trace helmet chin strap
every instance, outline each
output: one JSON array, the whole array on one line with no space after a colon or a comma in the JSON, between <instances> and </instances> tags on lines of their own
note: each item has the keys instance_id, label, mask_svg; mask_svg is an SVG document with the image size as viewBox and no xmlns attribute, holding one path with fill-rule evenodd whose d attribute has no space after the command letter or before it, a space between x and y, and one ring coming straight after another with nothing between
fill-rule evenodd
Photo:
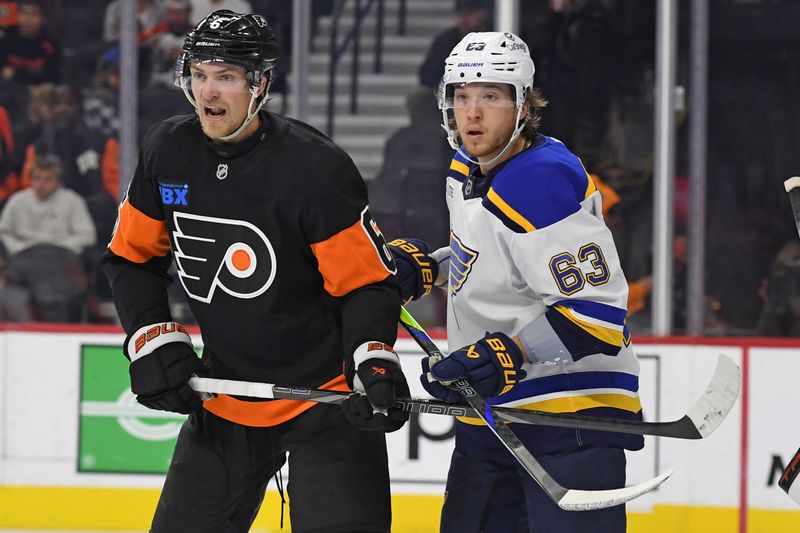
<instances>
[{"instance_id":1,"label":"helmet chin strap","mask_svg":"<svg viewBox=\"0 0 800 533\"><path fill-rule=\"evenodd\" d=\"M233 132L227 135L213 139L224 142L227 142L239 135L246 128L266 102L270 94L266 90L260 101L257 102L259 87L250 87L251 96L248 105L248 112L246 117L240 126ZM185 96L195 109L196 113L200 116L200 111L196 102L186 85L182 83L182 88ZM252 107L256 104L254 109Z\"/></svg>"},{"instance_id":2,"label":"helmet chin strap","mask_svg":"<svg viewBox=\"0 0 800 533\"><path fill-rule=\"evenodd\" d=\"M266 102L269 96L266 90L263 98L257 102L259 87L250 87L251 97L248 106L248 111L247 116L240 126L233 132L225 136L216 139L220 141L227 142L236 137L244 130L257 114L258 112ZM255 102L256 108L251 111Z\"/></svg>"}]
</instances>

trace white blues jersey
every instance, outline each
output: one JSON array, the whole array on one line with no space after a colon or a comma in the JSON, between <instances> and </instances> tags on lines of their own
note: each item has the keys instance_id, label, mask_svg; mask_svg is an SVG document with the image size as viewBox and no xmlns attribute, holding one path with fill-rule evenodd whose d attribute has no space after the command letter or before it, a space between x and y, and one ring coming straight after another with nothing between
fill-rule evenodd
<instances>
[{"instance_id":1,"label":"white blues jersey","mask_svg":"<svg viewBox=\"0 0 800 533\"><path fill-rule=\"evenodd\" d=\"M625 323L628 290L610 230L601 219L601 196L580 161L558 140L540 135L532 146L491 170L487 176L480 176L479 168L457 153L451 164L446 191L451 223L451 247L448 288L448 344L453 349L473 343L489 332L501 331L512 337L524 332L530 364L526 365L527 377L507 393L497 398L497 404L553 412L572 412L629 419L641 419L641 406L638 394L638 362L630 346L630 339ZM591 443L618 445L634 450L642 447L642 438L604 433L513 425L527 435L531 427L547 433L547 442L531 433L534 451L545 452Z\"/></svg>"}]
</instances>

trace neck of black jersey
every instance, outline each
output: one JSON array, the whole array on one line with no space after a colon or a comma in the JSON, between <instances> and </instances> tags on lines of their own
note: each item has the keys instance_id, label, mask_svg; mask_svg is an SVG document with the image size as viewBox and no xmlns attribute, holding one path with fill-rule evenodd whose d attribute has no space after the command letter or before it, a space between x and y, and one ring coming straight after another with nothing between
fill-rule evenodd
<instances>
[{"instance_id":1,"label":"neck of black jersey","mask_svg":"<svg viewBox=\"0 0 800 533\"><path fill-rule=\"evenodd\" d=\"M258 144L267 139L272 123L271 119L266 111L259 111L258 115L259 125L257 130L246 138L238 142L232 143L219 143L214 141L204 134L203 136L207 146L218 156L227 159L238 157L254 149Z\"/></svg>"}]
</instances>

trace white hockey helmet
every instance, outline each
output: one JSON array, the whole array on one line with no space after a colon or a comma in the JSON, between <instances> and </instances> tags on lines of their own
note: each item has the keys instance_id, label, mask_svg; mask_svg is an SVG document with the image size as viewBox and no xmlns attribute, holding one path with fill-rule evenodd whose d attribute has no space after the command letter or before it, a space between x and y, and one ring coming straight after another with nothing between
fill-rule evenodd
<instances>
[{"instance_id":1,"label":"white hockey helmet","mask_svg":"<svg viewBox=\"0 0 800 533\"><path fill-rule=\"evenodd\" d=\"M528 93L532 90L535 68L526 43L518 36L509 32L474 32L466 35L453 49L445 61L445 71L439 87L438 101L443 117L443 126L447 132L450 145L465 157L472 161L460 148L457 129L454 125L453 103L452 99L455 87L464 84L478 82L490 82L507 84L513 87L514 93L513 97L517 110L517 125L506 147L493 161L502 156L511 145L519 136L525 124L525 117L521 116L524 102Z\"/></svg>"}]
</instances>

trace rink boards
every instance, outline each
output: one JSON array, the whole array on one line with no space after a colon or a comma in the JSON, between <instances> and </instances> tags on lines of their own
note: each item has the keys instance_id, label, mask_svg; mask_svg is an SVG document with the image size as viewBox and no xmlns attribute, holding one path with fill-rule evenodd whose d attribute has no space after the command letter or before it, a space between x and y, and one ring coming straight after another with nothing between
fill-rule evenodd
<instances>
[{"instance_id":1,"label":"rink boards","mask_svg":"<svg viewBox=\"0 0 800 533\"><path fill-rule=\"evenodd\" d=\"M126 362L119 349L124 336L114 328L22 327L0 331L0 527L93 530L147 530L182 417L142 410L130 395ZM800 373L800 342L762 339L639 339L635 346L641 360L641 395L647 420L672 420L683 415L707 386L719 354L724 353L742 366L744 378L740 400L717 432L701 442L647 437L645 449L628 455L628 483L646 480L671 467L677 473L656 491L629 504L629 532L726 533L800 531L800 509L776 485L784 464L800 445L800 426L795 415L800 397L792 378ZM426 414L414 416L404 428L388 436L393 493L394 532L435 532L452 445L453 419ZM397 346L414 396L425 396L417 380L420 353L409 339L402 337ZM280 501L273 481L254 530L279 531Z\"/></svg>"}]
</instances>

